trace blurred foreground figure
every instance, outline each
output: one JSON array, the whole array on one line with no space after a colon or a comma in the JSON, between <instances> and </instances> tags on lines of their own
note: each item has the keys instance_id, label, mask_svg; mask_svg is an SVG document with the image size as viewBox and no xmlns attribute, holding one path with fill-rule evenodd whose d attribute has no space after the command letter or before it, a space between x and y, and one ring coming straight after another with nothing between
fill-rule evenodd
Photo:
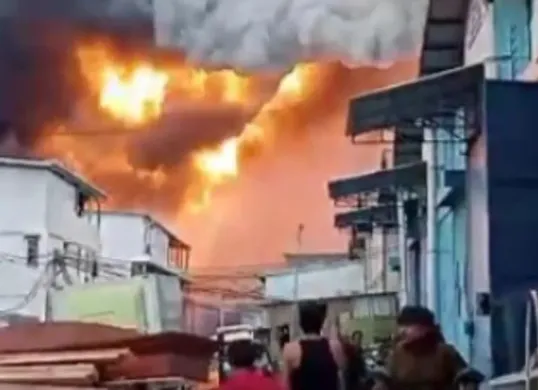
<instances>
[{"instance_id":1,"label":"blurred foreground figure","mask_svg":"<svg viewBox=\"0 0 538 390\"><path fill-rule=\"evenodd\" d=\"M288 384L289 390L340 390L340 373L345 367L345 358L341 342L337 339L331 340L320 335L326 318L327 308L325 304L314 302L305 302L299 306L299 324L303 333L300 339L286 344L283 351L283 375Z\"/></svg>"},{"instance_id":2,"label":"blurred foreground figure","mask_svg":"<svg viewBox=\"0 0 538 390\"><path fill-rule=\"evenodd\" d=\"M231 368L231 373L224 384L218 388L221 390L284 390L282 383L270 375L265 374L261 369L257 368L255 364L259 354L255 345L249 340L239 340L230 343L228 347L228 358Z\"/></svg>"},{"instance_id":3,"label":"blurred foreground figure","mask_svg":"<svg viewBox=\"0 0 538 390\"><path fill-rule=\"evenodd\" d=\"M346 368L343 377L345 387L345 390L360 390L367 389L368 385L366 382L367 377L366 372L367 372L364 357L362 342L363 336L361 331L355 331L349 339L343 338L341 340L346 360Z\"/></svg>"},{"instance_id":4,"label":"blurred foreground figure","mask_svg":"<svg viewBox=\"0 0 538 390\"><path fill-rule=\"evenodd\" d=\"M406 306L401 311L397 320L397 333L392 351L387 362L385 376L376 378L375 390L451 390L459 388L458 378L460 374L467 369L467 364L454 347L446 343L435 321L433 313L426 308L418 306Z\"/></svg>"}]
</instances>

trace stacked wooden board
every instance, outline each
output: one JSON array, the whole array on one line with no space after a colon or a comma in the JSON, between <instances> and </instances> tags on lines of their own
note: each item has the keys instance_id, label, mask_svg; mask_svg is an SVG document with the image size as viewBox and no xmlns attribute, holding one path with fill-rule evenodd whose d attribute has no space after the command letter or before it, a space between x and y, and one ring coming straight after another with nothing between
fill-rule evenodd
<instances>
[{"instance_id":1,"label":"stacked wooden board","mask_svg":"<svg viewBox=\"0 0 538 390\"><path fill-rule=\"evenodd\" d=\"M122 358L130 354L129 349L104 349L100 350L92 350L45 352L21 353L9 353L0 355L0 384L6 385L34 385L49 385L92 388L100 382L100 375L105 365L117 362Z\"/></svg>"},{"instance_id":2,"label":"stacked wooden board","mask_svg":"<svg viewBox=\"0 0 538 390\"><path fill-rule=\"evenodd\" d=\"M172 332L153 335L142 335L132 331L98 324L76 323L63 323L26 324L0 329L0 390L9 389L18 390L31 389L54 390L85 389L128 388L138 384L157 383L178 383L182 381L203 381L207 379L211 357L216 350L216 344L211 340L188 334Z\"/></svg>"}]
</instances>

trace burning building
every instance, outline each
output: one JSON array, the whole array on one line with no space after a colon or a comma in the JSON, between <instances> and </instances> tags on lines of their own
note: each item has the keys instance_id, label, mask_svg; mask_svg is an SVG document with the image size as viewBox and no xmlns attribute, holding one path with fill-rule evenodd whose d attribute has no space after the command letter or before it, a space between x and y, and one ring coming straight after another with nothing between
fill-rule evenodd
<instances>
[{"instance_id":1,"label":"burning building","mask_svg":"<svg viewBox=\"0 0 538 390\"><path fill-rule=\"evenodd\" d=\"M351 4L314 1L308 9L279 7L267 9L267 15L284 17L279 28L260 18L257 27L266 26L263 38L253 30L223 52L216 49L232 42L247 14L232 22L226 18L234 12L207 1L200 10L185 0L174 1L175 11L190 11L212 25L192 25L171 13L163 20L161 2L109 1L90 8L85 1L49 0L37 7L28 1L2 5L1 11L8 21L0 31L2 57L9 59L0 66L0 79L4 87L0 97L0 114L18 130L4 136L4 149L16 147L43 156L55 156L86 175L110 193L109 207L149 210L180 226L194 247L193 264L232 263L270 261L293 240L297 224L304 224L313 244L327 245L329 210L317 220L311 209L325 207L322 180L356 164L378 164L380 146L369 146L360 157L343 158L341 148L330 157L327 149L341 142L330 130L341 125L340 115L348 98L356 92L414 76L414 61L390 67L364 66L353 70L334 60L339 57L349 63L386 61L411 50L419 35L426 1L414 0L412 7L403 7L396 1L365 2L361 13ZM351 26L355 19L361 23L372 22L371 30L358 44L350 39L360 37ZM319 16L332 11L331 24L324 25ZM292 38L282 41L273 34L287 30ZM183 35L167 30L170 26L183 27ZM331 53L329 44L335 40L343 42ZM319 190L319 203L306 199ZM229 23L219 27L217 15ZM383 27L391 27L391 35L384 35ZM167 48L155 48L154 39ZM258 62L245 58L259 54ZM312 17L302 21L301 12ZM311 23L307 31L298 27ZM221 30L221 41L214 41ZM317 36L312 27L321 28Z\"/></svg>"}]
</instances>

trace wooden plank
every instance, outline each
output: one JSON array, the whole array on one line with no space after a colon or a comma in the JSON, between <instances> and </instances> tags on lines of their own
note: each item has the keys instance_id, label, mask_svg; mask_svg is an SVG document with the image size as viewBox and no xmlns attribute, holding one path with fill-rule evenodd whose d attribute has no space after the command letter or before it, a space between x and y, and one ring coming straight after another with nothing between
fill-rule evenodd
<instances>
[{"instance_id":1,"label":"wooden plank","mask_svg":"<svg viewBox=\"0 0 538 390\"><path fill-rule=\"evenodd\" d=\"M119 379L135 379L148 378L171 377L182 377L189 380L198 381L207 381L209 374L208 363L205 359L201 359L191 356L187 356L167 353L167 354L132 355L111 364L104 366L101 372L103 381L107 382Z\"/></svg>"},{"instance_id":2,"label":"wooden plank","mask_svg":"<svg viewBox=\"0 0 538 390\"><path fill-rule=\"evenodd\" d=\"M117 349L88 350L74 351L31 353L18 353L0 354L0 366L17 365L28 365L36 364L59 363L104 363L116 361L120 358L129 354L130 350L126 348Z\"/></svg>"},{"instance_id":3,"label":"wooden plank","mask_svg":"<svg viewBox=\"0 0 538 390\"><path fill-rule=\"evenodd\" d=\"M90 364L75 364L71 365L18 366L0 366L0 383L33 383L56 384L87 383L85 384L95 383L98 378L98 373L95 367Z\"/></svg>"},{"instance_id":4,"label":"wooden plank","mask_svg":"<svg viewBox=\"0 0 538 390\"><path fill-rule=\"evenodd\" d=\"M180 377L153 377L151 378L129 379L120 379L107 382L103 383L107 387L116 387L129 386L137 384L150 384L169 385L192 384L199 383L197 382L189 381L184 378Z\"/></svg>"},{"instance_id":5,"label":"wooden plank","mask_svg":"<svg viewBox=\"0 0 538 390\"><path fill-rule=\"evenodd\" d=\"M106 387L91 387L69 386L55 386L51 385L29 384L5 383L0 383L0 390L106 390Z\"/></svg>"}]
</instances>

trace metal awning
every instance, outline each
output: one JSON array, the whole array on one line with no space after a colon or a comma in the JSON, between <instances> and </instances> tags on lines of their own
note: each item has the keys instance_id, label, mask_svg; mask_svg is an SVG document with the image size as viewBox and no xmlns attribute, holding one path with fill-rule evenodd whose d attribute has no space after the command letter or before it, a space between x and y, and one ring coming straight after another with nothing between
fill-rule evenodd
<instances>
[{"instance_id":1,"label":"metal awning","mask_svg":"<svg viewBox=\"0 0 538 390\"><path fill-rule=\"evenodd\" d=\"M424 76L464 66L464 56L466 41L466 22L471 0L430 0L425 26L422 48L419 65L419 75ZM393 152L393 160L395 165L421 160L422 151L423 131L421 127L413 126L400 126L395 129L395 136Z\"/></svg>"},{"instance_id":2,"label":"metal awning","mask_svg":"<svg viewBox=\"0 0 538 390\"><path fill-rule=\"evenodd\" d=\"M367 192L371 192L385 190L390 190L411 189L425 182L426 174L426 164L422 162L399 166L392 169L386 169L363 175L344 179L335 180L328 183L329 195L331 199L335 200Z\"/></svg>"},{"instance_id":3,"label":"metal awning","mask_svg":"<svg viewBox=\"0 0 538 390\"><path fill-rule=\"evenodd\" d=\"M374 223L382 225L388 225L392 226L397 224L397 210L395 204L389 204L385 205L379 205L346 212L336 214L334 218L334 224L336 228L346 228L355 225L359 225L370 226Z\"/></svg>"},{"instance_id":4,"label":"metal awning","mask_svg":"<svg viewBox=\"0 0 538 390\"><path fill-rule=\"evenodd\" d=\"M475 103L480 96L485 77L483 64L477 64L471 66L458 68L430 76L426 76L413 82L408 82L384 89L355 98L350 102L346 135L354 137L375 129L421 125L422 121L429 118L449 118L453 120L458 109L470 103Z\"/></svg>"},{"instance_id":5,"label":"metal awning","mask_svg":"<svg viewBox=\"0 0 538 390\"><path fill-rule=\"evenodd\" d=\"M470 0L452 0L448 2L445 0L430 0L428 10L425 27L422 50L420 60L420 75L425 75L435 73L462 66L464 62L465 36L466 32L466 23Z\"/></svg>"}]
</instances>

